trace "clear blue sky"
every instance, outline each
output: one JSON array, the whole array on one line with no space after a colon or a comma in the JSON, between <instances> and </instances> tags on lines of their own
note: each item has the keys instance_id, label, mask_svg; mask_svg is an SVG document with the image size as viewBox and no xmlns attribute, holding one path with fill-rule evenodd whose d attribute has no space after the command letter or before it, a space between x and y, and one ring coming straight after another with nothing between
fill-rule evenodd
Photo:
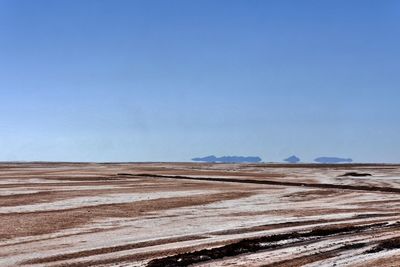
<instances>
[{"instance_id":1,"label":"clear blue sky","mask_svg":"<svg viewBox=\"0 0 400 267\"><path fill-rule=\"evenodd\" d=\"M0 0L0 160L131 161L186 161L196 156L214 155L257 155L268 161L279 161L293 153L308 162L318 156L333 156L350 157L359 162L400 162L400 1L362 0L300 1L210 0L110 1L68 0L62 1Z\"/></svg>"}]
</instances>

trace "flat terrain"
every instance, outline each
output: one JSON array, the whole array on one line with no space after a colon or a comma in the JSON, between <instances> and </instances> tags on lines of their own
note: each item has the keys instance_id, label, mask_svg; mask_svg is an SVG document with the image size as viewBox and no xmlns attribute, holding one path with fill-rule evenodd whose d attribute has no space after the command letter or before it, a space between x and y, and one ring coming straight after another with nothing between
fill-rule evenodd
<instances>
[{"instance_id":1,"label":"flat terrain","mask_svg":"<svg viewBox=\"0 0 400 267\"><path fill-rule=\"evenodd\" d=\"M211 164L177 163L0 163L0 266L246 266L400 266L400 165L355 165Z\"/></svg>"}]
</instances>

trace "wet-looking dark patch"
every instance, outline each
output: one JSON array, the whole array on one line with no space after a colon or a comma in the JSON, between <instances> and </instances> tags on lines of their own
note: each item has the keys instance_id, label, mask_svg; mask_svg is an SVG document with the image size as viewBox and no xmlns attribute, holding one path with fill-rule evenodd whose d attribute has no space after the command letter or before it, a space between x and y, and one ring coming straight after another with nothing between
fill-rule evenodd
<instances>
[{"instance_id":1,"label":"wet-looking dark patch","mask_svg":"<svg viewBox=\"0 0 400 267\"><path fill-rule=\"evenodd\" d=\"M372 176L371 174L367 173L350 172L349 172L344 173L346 174L340 175L340 177L361 177Z\"/></svg>"},{"instance_id":2,"label":"wet-looking dark patch","mask_svg":"<svg viewBox=\"0 0 400 267\"><path fill-rule=\"evenodd\" d=\"M378 244L378 245L371 249L366 252L367 253L376 253L385 250L399 249L400 247L400 238L398 237L394 238L392 238L390 239L384 240Z\"/></svg>"},{"instance_id":3,"label":"wet-looking dark patch","mask_svg":"<svg viewBox=\"0 0 400 267\"><path fill-rule=\"evenodd\" d=\"M398 226L397 224L391 225L384 223L380 223L374 224L356 226L347 225L343 226L336 226L320 228L305 232L293 232L284 234L280 234L249 239L245 239L238 242L215 248L209 249L205 249L193 252L185 253L152 260L148 263L148 267L160 267L187 266L196 263L229 257L247 253L252 253L263 250L275 248L304 241L317 240L323 237L341 234L346 234L371 230L378 229L382 227ZM359 248L361 245L355 245L355 248Z\"/></svg>"}]
</instances>

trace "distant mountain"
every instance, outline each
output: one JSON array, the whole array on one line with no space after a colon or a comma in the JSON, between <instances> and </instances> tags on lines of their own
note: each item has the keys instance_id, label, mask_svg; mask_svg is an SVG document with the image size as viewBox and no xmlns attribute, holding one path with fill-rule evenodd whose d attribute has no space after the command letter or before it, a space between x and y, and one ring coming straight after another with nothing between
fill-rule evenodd
<instances>
[{"instance_id":1,"label":"distant mountain","mask_svg":"<svg viewBox=\"0 0 400 267\"><path fill-rule=\"evenodd\" d=\"M300 158L296 157L298 156L293 155L283 160L289 163L296 163L300 162Z\"/></svg>"},{"instance_id":2,"label":"distant mountain","mask_svg":"<svg viewBox=\"0 0 400 267\"><path fill-rule=\"evenodd\" d=\"M213 155L204 157L197 158L193 158L192 161L207 162L214 163L257 163L262 161L261 157L255 156L227 156L217 157Z\"/></svg>"},{"instance_id":3,"label":"distant mountain","mask_svg":"<svg viewBox=\"0 0 400 267\"><path fill-rule=\"evenodd\" d=\"M315 162L328 164L331 163L351 163L353 160L351 158L347 158L329 157L319 157L314 160Z\"/></svg>"}]
</instances>

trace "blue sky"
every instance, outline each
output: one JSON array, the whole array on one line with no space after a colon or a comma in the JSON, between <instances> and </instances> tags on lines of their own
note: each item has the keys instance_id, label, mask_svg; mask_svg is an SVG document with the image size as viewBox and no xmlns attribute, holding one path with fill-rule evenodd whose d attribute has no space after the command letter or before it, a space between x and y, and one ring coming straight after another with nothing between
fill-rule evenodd
<instances>
[{"instance_id":1,"label":"blue sky","mask_svg":"<svg viewBox=\"0 0 400 267\"><path fill-rule=\"evenodd\" d=\"M400 48L400 2L387 0L275 1L235 0L151 1L84 1L0 0L0 160L105 161L187 161L193 157L209 155L257 155L268 161L280 161L293 153L308 162L319 156L333 156L350 157L359 162L400 162Z\"/></svg>"}]
</instances>

